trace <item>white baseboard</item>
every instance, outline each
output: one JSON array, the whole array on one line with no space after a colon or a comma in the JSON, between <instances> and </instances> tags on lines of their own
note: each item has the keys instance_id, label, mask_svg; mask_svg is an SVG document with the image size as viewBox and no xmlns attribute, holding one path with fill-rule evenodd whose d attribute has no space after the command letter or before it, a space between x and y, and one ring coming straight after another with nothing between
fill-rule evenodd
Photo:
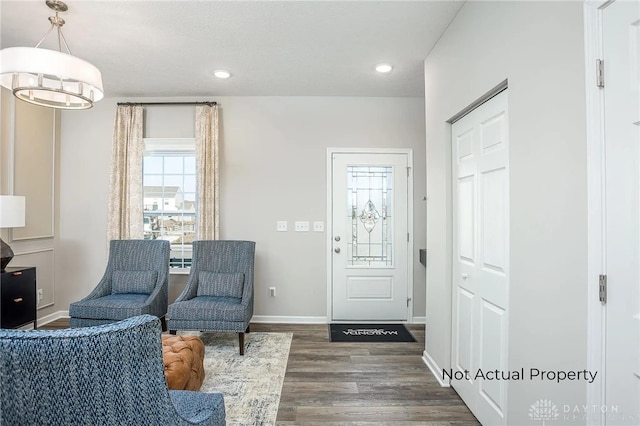
<instances>
[{"instance_id":1,"label":"white baseboard","mask_svg":"<svg viewBox=\"0 0 640 426\"><path fill-rule=\"evenodd\" d=\"M69 318L69 312L67 311L58 311L51 314L43 316L38 318L38 324L39 326L47 324L61 318Z\"/></svg>"},{"instance_id":2,"label":"white baseboard","mask_svg":"<svg viewBox=\"0 0 640 426\"><path fill-rule=\"evenodd\" d=\"M258 323L275 323L298 324L328 324L329 322L326 317L322 316L281 316L259 315L254 315L251 320L251 322Z\"/></svg>"},{"instance_id":3,"label":"white baseboard","mask_svg":"<svg viewBox=\"0 0 640 426\"><path fill-rule=\"evenodd\" d=\"M33 323L32 323L22 326L15 328L18 330L33 330Z\"/></svg>"},{"instance_id":4,"label":"white baseboard","mask_svg":"<svg viewBox=\"0 0 640 426\"><path fill-rule=\"evenodd\" d=\"M327 324L331 322L325 316L282 316L260 315L253 315L251 322L258 323L272 323L295 324ZM61 318L69 318L69 311L58 311L38 318L38 325L44 325ZM412 324L425 324L425 317L414 317Z\"/></svg>"},{"instance_id":5,"label":"white baseboard","mask_svg":"<svg viewBox=\"0 0 640 426\"><path fill-rule=\"evenodd\" d=\"M428 367L438 382L442 387L450 387L450 380L442 377L443 376L442 372L443 370L439 368L437 364L429 354L424 350L422 360Z\"/></svg>"},{"instance_id":6,"label":"white baseboard","mask_svg":"<svg viewBox=\"0 0 640 426\"><path fill-rule=\"evenodd\" d=\"M332 322L327 317L319 316L282 316L260 315L254 315L250 322L259 323L306 324L328 324ZM368 321L371 322L379 322L396 324L426 324L426 317L413 317L412 321ZM352 322L355 323L361 323L367 321L339 321L346 323Z\"/></svg>"}]
</instances>

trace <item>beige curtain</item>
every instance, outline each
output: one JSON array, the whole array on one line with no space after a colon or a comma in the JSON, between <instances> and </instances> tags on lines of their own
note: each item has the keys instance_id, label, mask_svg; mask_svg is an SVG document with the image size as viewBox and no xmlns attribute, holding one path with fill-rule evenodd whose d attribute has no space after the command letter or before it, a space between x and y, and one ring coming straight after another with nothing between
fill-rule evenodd
<instances>
[{"instance_id":1,"label":"beige curtain","mask_svg":"<svg viewBox=\"0 0 640 426\"><path fill-rule=\"evenodd\" d=\"M117 107L114 127L110 181L110 191L107 234L108 240L117 239L138 239L143 238L143 198L142 175L144 145L143 136L143 106L121 105Z\"/></svg>"},{"instance_id":2,"label":"beige curtain","mask_svg":"<svg viewBox=\"0 0 640 426\"><path fill-rule=\"evenodd\" d=\"M202 240L211 240L219 238L219 153L218 130L218 105L196 105L195 133L197 200L196 223L196 238Z\"/></svg>"}]
</instances>

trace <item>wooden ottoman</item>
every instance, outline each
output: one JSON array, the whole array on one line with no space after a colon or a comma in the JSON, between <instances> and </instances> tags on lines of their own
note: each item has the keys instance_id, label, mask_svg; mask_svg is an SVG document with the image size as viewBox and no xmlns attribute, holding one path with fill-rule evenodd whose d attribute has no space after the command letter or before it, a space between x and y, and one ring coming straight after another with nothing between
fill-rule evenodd
<instances>
[{"instance_id":1,"label":"wooden ottoman","mask_svg":"<svg viewBox=\"0 0 640 426\"><path fill-rule=\"evenodd\" d=\"M201 339L196 336L188 336L166 335L162 334L162 347L165 375L167 383L169 389L176 390L187 390L198 391L203 383L205 374L203 366L204 352L204 345Z\"/></svg>"}]
</instances>

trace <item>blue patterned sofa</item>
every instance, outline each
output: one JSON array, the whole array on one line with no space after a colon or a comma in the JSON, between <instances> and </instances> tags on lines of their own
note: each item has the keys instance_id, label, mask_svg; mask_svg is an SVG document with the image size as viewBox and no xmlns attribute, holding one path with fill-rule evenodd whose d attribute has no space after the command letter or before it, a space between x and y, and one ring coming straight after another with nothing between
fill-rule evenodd
<instances>
[{"instance_id":1,"label":"blue patterned sofa","mask_svg":"<svg viewBox=\"0 0 640 426\"><path fill-rule=\"evenodd\" d=\"M162 357L160 320L147 314L107 325L52 331L0 330L0 425L7 425L206 425L225 425L225 412L223 396L218 393L206 393L187 391L169 391L166 384Z\"/></svg>"}]
</instances>

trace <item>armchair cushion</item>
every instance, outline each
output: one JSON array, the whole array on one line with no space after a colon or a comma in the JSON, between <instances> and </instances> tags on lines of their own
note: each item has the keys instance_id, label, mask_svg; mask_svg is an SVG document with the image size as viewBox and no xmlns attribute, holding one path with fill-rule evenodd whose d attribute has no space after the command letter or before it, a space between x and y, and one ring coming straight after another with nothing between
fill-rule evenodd
<instances>
[{"instance_id":1,"label":"armchair cushion","mask_svg":"<svg viewBox=\"0 0 640 426\"><path fill-rule=\"evenodd\" d=\"M169 314L170 320L177 318L188 320L200 320L205 318L209 321L217 321L224 322L226 321L239 322L245 321L251 306L247 304L241 304L242 300L237 298L205 296L199 296L187 301L176 302L169 306Z\"/></svg>"},{"instance_id":2,"label":"armchair cushion","mask_svg":"<svg viewBox=\"0 0 640 426\"><path fill-rule=\"evenodd\" d=\"M207 271L199 271L198 281L197 296L206 296L225 297L242 298L244 278L244 273L222 273Z\"/></svg>"},{"instance_id":3,"label":"armchair cushion","mask_svg":"<svg viewBox=\"0 0 640 426\"><path fill-rule=\"evenodd\" d=\"M106 319L116 321L135 316L145 314L153 314L151 306L144 303L150 296L143 294L114 294L103 297L70 304L70 308L69 313L72 318L95 318Z\"/></svg>"},{"instance_id":4,"label":"armchair cushion","mask_svg":"<svg viewBox=\"0 0 640 426\"><path fill-rule=\"evenodd\" d=\"M114 270L111 277L112 285L112 294L132 293L141 294L151 294L156 286L157 276L157 271L151 270Z\"/></svg>"}]
</instances>

